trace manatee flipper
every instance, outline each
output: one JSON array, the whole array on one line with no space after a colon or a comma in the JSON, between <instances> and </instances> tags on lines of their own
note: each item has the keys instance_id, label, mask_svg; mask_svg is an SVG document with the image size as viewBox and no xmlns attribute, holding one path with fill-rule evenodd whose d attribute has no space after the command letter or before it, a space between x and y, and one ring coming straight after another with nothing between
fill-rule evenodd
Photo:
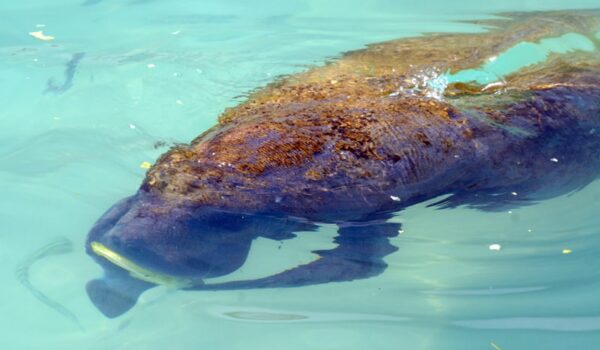
<instances>
[{"instance_id":1,"label":"manatee flipper","mask_svg":"<svg viewBox=\"0 0 600 350\"><path fill-rule=\"evenodd\" d=\"M123 314L132 308L137 302L139 296L146 290L155 286L154 284L133 278L125 274L108 275L101 279L96 279L89 281L86 285L86 291L90 299L97 308L106 316L110 318L114 318Z\"/></svg>"},{"instance_id":2,"label":"manatee flipper","mask_svg":"<svg viewBox=\"0 0 600 350\"><path fill-rule=\"evenodd\" d=\"M353 222L338 225L338 236L333 241L339 245L332 250L313 251L319 255L318 260L266 277L252 280L234 281L215 284L207 284L190 288L196 290L216 290L293 287L335 282L348 281L367 278L378 275L386 269L387 265L383 258L399 249L389 242L389 238L397 236L401 227L400 223L372 222Z\"/></svg>"}]
</instances>

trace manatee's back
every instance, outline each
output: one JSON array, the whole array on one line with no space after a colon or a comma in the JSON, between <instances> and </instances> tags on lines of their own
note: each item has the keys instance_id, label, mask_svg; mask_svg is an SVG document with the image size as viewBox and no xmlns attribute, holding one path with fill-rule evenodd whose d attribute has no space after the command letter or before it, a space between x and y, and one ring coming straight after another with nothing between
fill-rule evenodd
<instances>
[{"instance_id":1,"label":"manatee's back","mask_svg":"<svg viewBox=\"0 0 600 350\"><path fill-rule=\"evenodd\" d=\"M479 24L501 27L482 34L432 35L371 45L366 49L348 53L338 60L308 71L281 79L251 94L246 102L225 112L216 126L200 136L188 146L180 146L166 153L149 172L143 188L173 200L246 211L279 211L296 215L317 215L326 208L337 218L356 217L376 210L389 209L453 190L452 185L471 186L461 180L480 167L483 158L518 151L536 145L536 137L546 137L548 121L555 131L575 122L596 119L597 106L577 106L577 97L597 102L600 66L598 51L600 31L598 11L523 14L508 14L508 19L484 21ZM561 113L559 109L547 110L554 104L572 110L570 117L554 123ZM501 149L482 151L482 141ZM521 64L511 64L519 54L526 56ZM394 193L404 201L389 200ZM516 142L512 149L505 145Z\"/></svg>"}]
</instances>

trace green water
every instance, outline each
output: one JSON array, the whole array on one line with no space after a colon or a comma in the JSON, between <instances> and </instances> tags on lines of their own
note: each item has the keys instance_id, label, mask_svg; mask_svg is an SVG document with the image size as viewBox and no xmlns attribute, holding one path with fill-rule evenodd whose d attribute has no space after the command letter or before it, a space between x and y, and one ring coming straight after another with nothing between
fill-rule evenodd
<instances>
[{"instance_id":1,"label":"green water","mask_svg":"<svg viewBox=\"0 0 600 350\"><path fill-rule=\"evenodd\" d=\"M392 241L400 250L386 258L390 267L383 275L367 280L282 290L214 292L182 292L157 289L144 294L139 306L121 318L108 320L93 307L84 292L85 282L100 275L101 270L83 251L85 235L96 219L115 201L134 192L144 176L143 162L151 162L167 149L162 143L187 142L214 123L224 108L238 104L248 92L273 80L276 76L302 70L369 43L432 32L478 32L486 29L463 21L486 18L499 11L598 7L596 1L418 1L227 1L105 0L101 1L59 0L0 3L0 199L0 349L494 349L594 349L600 347L599 215L600 183L595 183L574 194L503 213L484 213L468 209L434 210L422 204L398 214L395 220L404 223L404 233ZM248 262L239 274L260 277L316 258L310 250L331 248L334 228L326 225L318 234L308 233L282 243L259 239L253 246ZM19 282L18 265L60 235L73 242L74 252L48 256L30 267L29 282L78 318L81 326L41 302ZM506 53L506 64L482 67L498 76L520 67L526 60L514 65L513 52L536 63L546 52L565 49L562 42L524 43ZM63 93L44 92L51 77L58 86L64 82L66 66L75 53L83 53L70 88ZM56 39L43 42L27 34L40 30ZM501 244L501 251L489 250L490 244ZM585 41L572 49L587 49Z\"/></svg>"}]
</instances>

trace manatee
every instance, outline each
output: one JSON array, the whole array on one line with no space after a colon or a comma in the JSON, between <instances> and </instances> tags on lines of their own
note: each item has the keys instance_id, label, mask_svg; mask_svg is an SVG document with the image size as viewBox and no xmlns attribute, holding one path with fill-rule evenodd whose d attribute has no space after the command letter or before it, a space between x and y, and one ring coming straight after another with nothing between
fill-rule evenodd
<instances>
[{"instance_id":1,"label":"manatee","mask_svg":"<svg viewBox=\"0 0 600 350\"><path fill-rule=\"evenodd\" d=\"M90 281L86 287L90 299L106 317L118 317L135 305L140 294L160 283L186 290L214 290L295 287L368 278L386 270L385 256L398 249L389 240L398 235L401 225L388 219L407 206L433 199L437 208L465 206L481 210L497 210L525 205L580 189L598 177L600 166L600 104L599 11L573 12L513 13L478 23L491 28L489 32L472 34L435 34L380 43L342 55L339 59L294 75L281 78L249 95L246 101L220 115L219 122L188 144L174 146L149 169L137 193L117 203L96 222L87 237L86 250L104 269L104 277ZM320 259L262 278L210 283L211 278L228 275L243 266L254 239L261 237L276 240L292 239L301 231L315 231L320 223L337 224L336 248L316 251Z\"/></svg>"}]
</instances>

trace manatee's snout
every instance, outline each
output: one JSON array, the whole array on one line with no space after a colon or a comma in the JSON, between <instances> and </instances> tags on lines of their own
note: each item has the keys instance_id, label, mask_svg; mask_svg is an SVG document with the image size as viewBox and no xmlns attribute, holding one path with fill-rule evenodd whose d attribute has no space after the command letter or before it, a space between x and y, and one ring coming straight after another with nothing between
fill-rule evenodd
<instances>
[{"instance_id":1,"label":"manatee's snout","mask_svg":"<svg viewBox=\"0 0 600 350\"><path fill-rule=\"evenodd\" d=\"M190 269L189 264L182 263L182 252L190 248L180 247L189 235L189 219L180 208L167 208L160 199L143 192L134 195L117 203L100 218L89 234L86 247L88 253L92 256L107 270L127 271L132 277L147 280L151 274L159 276L198 276L202 274L203 267L197 265ZM157 280L150 279L149 281L158 284L167 284L167 279L161 277Z\"/></svg>"},{"instance_id":2,"label":"manatee's snout","mask_svg":"<svg viewBox=\"0 0 600 350\"><path fill-rule=\"evenodd\" d=\"M89 233L86 245L87 252L104 268L105 277L88 283L87 288L88 294L96 306L107 316L114 317L126 311L134 305L138 297L143 291L156 285L165 285L177 288L191 288L201 285L205 278L222 276L237 270L244 262L249 252L251 241L255 236L249 224L239 216L204 208L169 205L161 199L140 191L136 195L118 202L101 217Z\"/></svg>"},{"instance_id":3,"label":"manatee's snout","mask_svg":"<svg viewBox=\"0 0 600 350\"><path fill-rule=\"evenodd\" d=\"M135 305L140 294L156 285L157 281L153 281L151 271L144 269L128 258L124 252L125 250L124 240L120 238L118 233L123 231L119 229L121 220L132 210L139 199L137 195L122 200L113 205L95 224L87 236L86 251L104 268L104 277L89 281L86 285L86 291L93 304L106 316L110 318L116 317L126 312Z\"/></svg>"}]
</instances>

